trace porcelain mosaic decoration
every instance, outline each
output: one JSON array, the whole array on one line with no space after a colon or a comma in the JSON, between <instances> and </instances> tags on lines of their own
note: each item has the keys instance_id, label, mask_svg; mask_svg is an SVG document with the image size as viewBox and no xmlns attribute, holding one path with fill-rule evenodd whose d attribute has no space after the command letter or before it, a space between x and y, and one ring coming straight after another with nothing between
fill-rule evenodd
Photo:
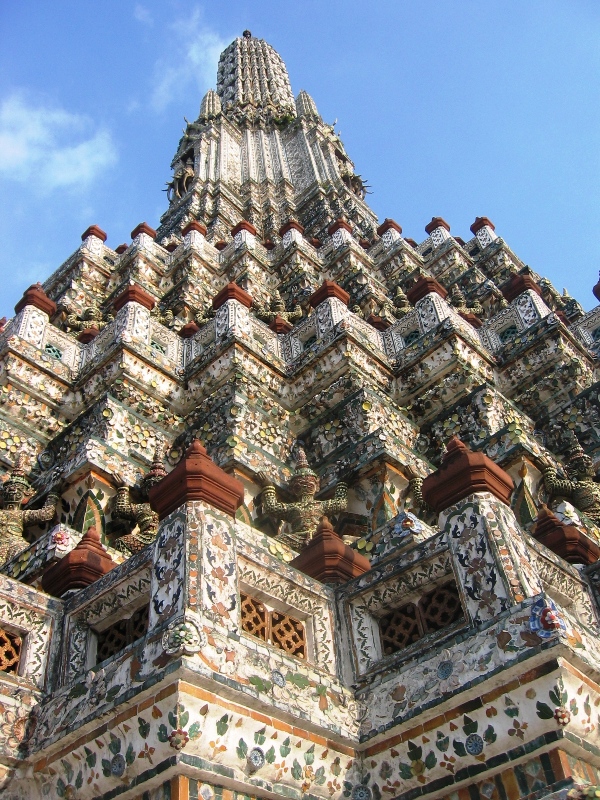
<instances>
[{"instance_id":1,"label":"porcelain mosaic decoration","mask_svg":"<svg viewBox=\"0 0 600 800\"><path fill-rule=\"evenodd\" d=\"M367 184L305 90L294 99L284 62L270 45L244 31L221 55L215 89L208 92L176 148L164 214L156 230L141 222L129 242L111 248L101 227L90 225L77 249L45 282L28 288L0 333L0 792L8 800L239 800L269 798L340 800L501 800L600 797L600 492L596 478L600 456L599 307L585 315L579 303L521 262L486 217L477 217L466 242L439 216L426 225L423 243L407 239L392 218L379 222L367 202Z\"/></svg>"}]
</instances>

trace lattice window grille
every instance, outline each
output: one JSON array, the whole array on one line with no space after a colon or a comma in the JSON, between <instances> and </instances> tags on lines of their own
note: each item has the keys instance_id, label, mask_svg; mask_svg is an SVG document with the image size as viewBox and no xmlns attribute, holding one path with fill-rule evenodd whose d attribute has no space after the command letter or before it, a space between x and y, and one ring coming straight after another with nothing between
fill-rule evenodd
<instances>
[{"instance_id":1,"label":"lattice window grille","mask_svg":"<svg viewBox=\"0 0 600 800\"><path fill-rule=\"evenodd\" d=\"M132 641L136 641L146 635L148 631L149 621L149 605L144 605L133 614L130 619L130 635Z\"/></svg>"},{"instance_id":2,"label":"lattice window grille","mask_svg":"<svg viewBox=\"0 0 600 800\"><path fill-rule=\"evenodd\" d=\"M272 644L284 650L289 654L301 658L306 658L306 641L304 625L299 621L288 615L273 611L271 614L271 640Z\"/></svg>"},{"instance_id":3,"label":"lattice window grille","mask_svg":"<svg viewBox=\"0 0 600 800\"><path fill-rule=\"evenodd\" d=\"M241 593L241 626L245 632L278 648L293 656L305 659L307 655L307 640L305 623L285 613L269 609L259 600L249 595Z\"/></svg>"},{"instance_id":4,"label":"lattice window grille","mask_svg":"<svg viewBox=\"0 0 600 800\"><path fill-rule=\"evenodd\" d=\"M8 673L17 674L23 645L23 639L19 634L0 628L0 671Z\"/></svg>"},{"instance_id":5,"label":"lattice window grille","mask_svg":"<svg viewBox=\"0 0 600 800\"><path fill-rule=\"evenodd\" d=\"M380 629L384 655L388 655L403 649L420 639L424 635L421 622L417 614L417 607L413 602L394 610L380 619Z\"/></svg>"},{"instance_id":6,"label":"lattice window grille","mask_svg":"<svg viewBox=\"0 0 600 800\"><path fill-rule=\"evenodd\" d=\"M128 620L120 620L112 625L104 631L98 634L97 653L97 663L105 660L113 656L126 647L128 643L127 630L127 624Z\"/></svg>"},{"instance_id":7,"label":"lattice window grille","mask_svg":"<svg viewBox=\"0 0 600 800\"><path fill-rule=\"evenodd\" d=\"M134 612L130 617L120 620L97 634L96 664L112 657L129 645L145 636L148 630L149 614L149 606L145 605Z\"/></svg>"},{"instance_id":8,"label":"lattice window grille","mask_svg":"<svg viewBox=\"0 0 600 800\"><path fill-rule=\"evenodd\" d=\"M506 344L513 339L518 335L518 330L516 325L511 325L503 330L498 332L499 338L502 344Z\"/></svg>"},{"instance_id":9,"label":"lattice window grille","mask_svg":"<svg viewBox=\"0 0 600 800\"><path fill-rule=\"evenodd\" d=\"M385 656L401 651L418 641L428 634L443 630L464 618L464 614L457 587L453 581L436 588L425 594L416 602L411 602L391 611L379 619L379 625L383 654Z\"/></svg>"},{"instance_id":10,"label":"lattice window grille","mask_svg":"<svg viewBox=\"0 0 600 800\"><path fill-rule=\"evenodd\" d=\"M408 346L416 341L420 338L421 334L420 330L413 330L408 333L403 337L404 339L405 346L409 347Z\"/></svg>"},{"instance_id":11,"label":"lattice window grille","mask_svg":"<svg viewBox=\"0 0 600 800\"><path fill-rule=\"evenodd\" d=\"M251 635L266 641L268 637L268 613L263 603L256 599L245 594L241 594L241 612L242 626L243 630Z\"/></svg>"},{"instance_id":12,"label":"lattice window grille","mask_svg":"<svg viewBox=\"0 0 600 800\"><path fill-rule=\"evenodd\" d=\"M56 346L50 343L47 343L44 348L44 352L53 359L58 360L62 360L63 354L61 350Z\"/></svg>"},{"instance_id":13,"label":"lattice window grille","mask_svg":"<svg viewBox=\"0 0 600 800\"><path fill-rule=\"evenodd\" d=\"M422 597L419 603L419 608L426 632L433 632L449 626L463 617L463 613L457 587L454 583L449 583L436 589Z\"/></svg>"}]
</instances>

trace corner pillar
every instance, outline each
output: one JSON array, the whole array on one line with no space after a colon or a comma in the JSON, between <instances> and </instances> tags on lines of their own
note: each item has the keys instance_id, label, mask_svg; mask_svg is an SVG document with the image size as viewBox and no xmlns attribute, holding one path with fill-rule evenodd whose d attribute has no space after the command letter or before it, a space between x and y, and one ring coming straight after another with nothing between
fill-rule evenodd
<instances>
[{"instance_id":1,"label":"corner pillar","mask_svg":"<svg viewBox=\"0 0 600 800\"><path fill-rule=\"evenodd\" d=\"M440 468L424 480L422 489L424 499L439 515L439 527L445 532L468 613L476 624L490 620L529 597L534 597L542 592L541 582L531 562L528 548L509 504L514 485L510 476L483 453L470 451L456 436L449 443Z\"/></svg>"},{"instance_id":2,"label":"corner pillar","mask_svg":"<svg viewBox=\"0 0 600 800\"><path fill-rule=\"evenodd\" d=\"M150 491L150 504L159 515L160 525L155 544L151 583L150 628L167 625L162 644L168 653L197 652L206 640L205 627L235 639L239 628L239 609L234 514L243 501L243 485L214 464L199 441L195 440L174 470Z\"/></svg>"}]
</instances>

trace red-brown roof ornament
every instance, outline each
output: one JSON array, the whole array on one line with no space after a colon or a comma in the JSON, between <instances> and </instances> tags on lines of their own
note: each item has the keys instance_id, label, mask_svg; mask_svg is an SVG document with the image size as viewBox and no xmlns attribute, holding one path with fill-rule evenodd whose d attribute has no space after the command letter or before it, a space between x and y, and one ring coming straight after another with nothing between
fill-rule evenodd
<instances>
[{"instance_id":1,"label":"red-brown roof ornament","mask_svg":"<svg viewBox=\"0 0 600 800\"><path fill-rule=\"evenodd\" d=\"M32 285L24 292L23 296L14 307L16 313L18 313L27 306L34 306L51 317L56 313L57 308L56 303L49 298L45 292L40 282Z\"/></svg>"},{"instance_id":2,"label":"red-brown roof ornament","mask_svg":"<svg viewBox=\"0 0 600 800\"><path fill-rule=\"evenodd\" d=\"M498 465L482 452L472 452L458 437L454 436L449 440L440 468L423 480L422 491L424 501L438 513L474 493L489 492L509 506L514 486L512 478Z\"/></svg>"},{"instance_id":3,"label":"red-brown roof ornament","mask_svg":"<svg viewBox=\"0 0 600 800\"><path fill-rule=\"evenodd\" d=\"M412 287L406 291L406 296L413 305L428 294L432 293L436 293L444 299L447 297L448 292L433 276L421 275Z\"/></svg>"},{"instance_id":4,"label":"red-brown roof ornament","mask_svg":"<svg viewBox=\"0 0 600 800\"><path fill-rule=\"evenodd\" d=\"M310 296L309 301L310 305L315 308L321 303L329 297L335 297L342 301L346 306L350 299L350 295L340 286L335 281L325 280L321 286Z\"/></svg>"},{"instance_id":5,"label":"red-brown roof ornament","mask_svg":"<svg viewBox=\"0 0 600 800\"><path fill-rule=\"evenodd\" d=\"M310 576L324 583L339 584L361 575L368 571L371 567L369 560L358 551L345 544L341 538L334 530L328 518L323 516L315 533L301 553L290 564L297 569Z\"/></svg>"},{"instance_id":6,"label":"red-brown roof ornament","mask_svg":"<svg viewBox=\"0 0 600 800\"><path fill-rule=\"evenodd\" d=\"M116 566L108 552L102 546L100 536L95 526L91 526L74 549L46 570L42 577L42 586L47 593L60 598L69 590L85 588L106 574Z\"/></svg>"},{"instance_id":7,"label":"red-brown roof ornament","mask_svg":"<svg viewBox=\"0 0 600 800\"><path fill-rule=\"evenodd\" d=\"M243 502L244 496L244 488L242 483L227 473L214 463L199 440L195 439L172 472L150 489L149 496L151 506L158 513L160 520L164 518L178 507L192 501L203 501L232 516Z\"/></svg>"},{"instance_id":8,"label":"red-brown roof ornament","mask_svg":"<svg viewBox=\"0 0 600 800\"><path fill-rule=\"evenodd\" d=\"M84 232L81 236L81 240L83 241L91 236L101 239L102 242L105 242L107 238L106 232L102 230L99 226L95 225L90 225Z\"/></svg>"},{"instance_id":9,"label":"red-brown roof ornament","mask_svg":"<svg viewBox=\"0 0 600 800\"><path fill-rule=\"evenodd\" d=\"M600 548L598 544L578 528L560 521L558 517L549 509L544 504L538 515L533 535L535 539L568 562L574 564L592 564L600 558Z\"/></svg>"},{"instance_id":10,"label":"red-brown roof ornament","mask_svg":"<svg viewBox=\"0 0 600 800\"><path fill-rule=\"evenodd\" d=\"M252 297L244 289L234 282L230 282L212 299L212 307L215 311L223 305L229 300L236 300L247 308L250 308L254 302Z\"/></svg>"},{"instance_id":11,"label":"red-brown roof ornament","mask_svg":"<svg viewBox=\"0 0 600 800\"><path fill-rule=\"evenodd\" d=\"M542 297L542 291L540 287L533 277L529 268L526 268L519 273L511 275L510 279L500 287L502 293L506 300L510 303L526 290L532 290Z\"/></svg>"}]
</instances>

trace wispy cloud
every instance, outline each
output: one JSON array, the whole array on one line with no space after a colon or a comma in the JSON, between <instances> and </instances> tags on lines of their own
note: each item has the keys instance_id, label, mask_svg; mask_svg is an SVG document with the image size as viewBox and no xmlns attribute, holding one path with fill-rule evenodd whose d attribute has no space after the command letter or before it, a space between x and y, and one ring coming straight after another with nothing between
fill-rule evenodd
<instances>
[{"instance_id":1,"label":"wispy cloud","mask_svg":"<svg viewBox=\"0 0 600 800\"><path fill-rule=\"evenodd\" d=\"M185 96L191 86L195 86L199 93L203 93L209 88L215 86L218 61L220 54L232 40L223 38L203 22L201 9L197 8L184 19L176 20L171 29L172 43L170 50L173 54L172 58L159 60L156 64L154 86L151 95L151 105L157 111L162 111L173 101Z\"/></svg>"},{"instance_id":2,"label":"wispy cloud","mask_svg":"<svg viewBox=\"0 0 600 800\"><path fill-rule=\"evenodd\" d=\"M91 119L83 115L70 113L64 109L31 102L23 94L15 93L4 100L0 105L0 177L11 182L27 183L44 193L59 188L87 187L105 170L117 161L116 149L110 133L107 129L95 126Z\"/></svg>"},{"instance_id":3,"label":"wispy cloud","mask_svg":"<svg viewBox=\"0 0 600 800\"><path fill-rule=\"evenodd\" d=\"M154 26L154 20L149 10L144 6L140 4L136 4L133 14L134 18L141 23L150 26Z\"/></svg>"}]
</instances>

